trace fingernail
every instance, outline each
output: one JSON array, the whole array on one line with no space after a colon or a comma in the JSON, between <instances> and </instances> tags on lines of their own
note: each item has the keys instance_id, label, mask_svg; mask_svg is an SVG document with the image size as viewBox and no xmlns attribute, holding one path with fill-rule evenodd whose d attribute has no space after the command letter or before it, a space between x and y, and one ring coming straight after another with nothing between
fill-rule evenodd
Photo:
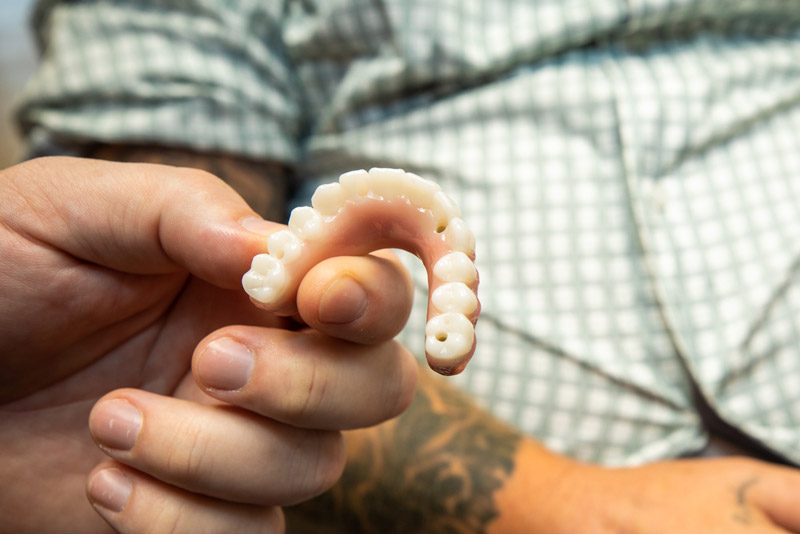
<instances>
[{"instance_id":1,"label":"fingernail","mask_svg":"<svg viewBox=\"0 0 800 534\"><path fill-rule=\"evenodd\" d=\"M332 283L321 297L319 311L319 319L322 323L331 324L348 324L362 317L368 305L367 294L363 286L348 276L342 276Z\"/></svg>"},{"instance_id":2,"label":"fingernail","mask_svg":"<svg viewBox=\"0 0 800 534\"><path fill-rule=\"evenodd\" d=\"M91 501L96 504L113 512L121 512L124 508L130 495L132 488L132 482L125 474L118 469L114 468L109 468L98 472L92 477L88 483L88 494Z\"/></svg>"},{"instance_id":3,"label":"fingernail","mask_svg":"<svg viewBox=\"0 0 800 534\"><path fill-rule=\"evenodd\" d=\"M223 337L208 344L200 356L197 365L197 372L200 380L207 386L215 389L226 390L237 390L245 386L251 375L254 362L253 352L246 346L228 337Z\"/></svg>"},{"instance_id":4,"label":"fingernail","mask_svg":"<svg viewBox=\"0 0 800 534\"><path fill-rule=\"evenodd\" d=\"M240 219L239 223L247 230L260 235L268 236L276 231L276 224L255 216L251 216Z\"/></svg>"},{"instance_id":5,"label":"fingernail","mask_svg":"<svg viewBox=\"0 0 800 534\"><path fill-rule=\"evenodd\" d=\"M115 399L100 403L93 410L91 419L92 433L95 439L102 445L109 448L119 450L128 450L132 449L136 441L142 422L142 414L136 407L126 400Z\"/></svg>"}]
</instances>

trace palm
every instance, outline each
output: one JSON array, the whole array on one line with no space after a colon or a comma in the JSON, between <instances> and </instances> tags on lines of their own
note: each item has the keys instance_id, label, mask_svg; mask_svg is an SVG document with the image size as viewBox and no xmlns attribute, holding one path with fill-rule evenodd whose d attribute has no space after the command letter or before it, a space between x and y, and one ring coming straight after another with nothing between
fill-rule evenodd
<instances>
[{"instance_id":1,"label":"palm","mask_svg":"<svg viewBox=\"0 0 800 534\"><path fill-rule=\"evenodd\" d=\"M80 262L63 253L31 242L0 252L0 270L4 287L16 288L0 317L0 353L13 356L3 359L0 376L3 416L0 420L0 456L14 460L2 463L3 480L18 480L17 491L5 496L12 501L0 502L0 515L9 517L27 510L38 510L42 517L48 516L43 508L57 507L68 525L105 525L90 509L83 493L86 474L103 456L89 437L87 425L89 410L100 396L119 387L136 387L163 394L175 394L189 370L192 351L202 337L224 324L252 323L265 317L250 304L242 292L221 290L182 272L148 276L132 275ZM44 476L60 482L42 495L40 481ZM191 394L192 380L187 381L180 394ZM51 285L47 293L39 290L40 279ZM53 286L59 287L57 303L50 297Z\"/></svg>"}]
</instances>

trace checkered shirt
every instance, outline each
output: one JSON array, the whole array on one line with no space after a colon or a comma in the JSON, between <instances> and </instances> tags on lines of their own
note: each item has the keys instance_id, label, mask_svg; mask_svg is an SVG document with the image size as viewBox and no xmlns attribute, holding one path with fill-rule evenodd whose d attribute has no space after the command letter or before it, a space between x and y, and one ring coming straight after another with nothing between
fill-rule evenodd
<instances>
[{"instance_id":1,"label":"checkered shirt","mask_svg":"<svg viewBox=\"0 0 800 534\"><path fill-rule=\"evenodd\" d=\"M800 81L800 4L795 0L142 0L118 1L42 2L34 17L44 49L42 64L20 103L19 118L34 151L70 150L88 142L143 142L220 151L285 162L306 185L332 180L353 168L400 167L435 180L457 201L476 237L483 311L477 330L479 345L471 365L455 380L489 410L553 448L577 458L613 465L630 465L700 450L709 436L697 404L706 403L719 418L785 457L800 463ZM417 284L416 304L402 340L420 355L423 351L427 276L418 259L404 256Z\"/></svg>"}]
</instances>

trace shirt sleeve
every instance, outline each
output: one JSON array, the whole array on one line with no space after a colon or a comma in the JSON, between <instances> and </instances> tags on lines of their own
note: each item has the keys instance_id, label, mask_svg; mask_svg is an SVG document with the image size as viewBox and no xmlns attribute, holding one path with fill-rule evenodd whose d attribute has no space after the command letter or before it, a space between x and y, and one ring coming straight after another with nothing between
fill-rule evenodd
<instances>
[{"instance_id":1,"label":"shirt sleeve","mask_svg":"<svg viewBox=\"0 0 800 534\"><path fill-rule=\"evenodd\" d=\"M42 50L41 65L24 92L18 111L19 122L34 155L48 152L48 147L61 147L68 151L84 144L99 142L154 143L208 151L219 151L291 163L295 161L300 124L299 88L281 36L281 2L224 2L216 0L143 0L132 2L83 1L69 2L50 0L39 3L33 21Z\"/></svg>"}]
</instances>

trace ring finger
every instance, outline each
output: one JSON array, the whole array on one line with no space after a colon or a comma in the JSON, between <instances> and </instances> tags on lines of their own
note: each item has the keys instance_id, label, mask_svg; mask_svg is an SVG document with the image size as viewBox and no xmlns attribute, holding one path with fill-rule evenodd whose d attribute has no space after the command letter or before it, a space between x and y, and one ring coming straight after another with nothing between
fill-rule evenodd
<instances>
[{"instance_id":1,"label":"ring finger","mask_svg":"<svg viewBox=\"0 0 800 534\"><path fill-rule=\"evenodd\" d=\"M204 405L133 389L123 389L108 394L97 403L91 412L89 424L92 437L109 456L169 484L197 493L234 502L268 505L288 505L312 498L332 486L341 474L346 459L341 433L294 428L231 406L217 405Z\"/></svg>"}]
</instances>

